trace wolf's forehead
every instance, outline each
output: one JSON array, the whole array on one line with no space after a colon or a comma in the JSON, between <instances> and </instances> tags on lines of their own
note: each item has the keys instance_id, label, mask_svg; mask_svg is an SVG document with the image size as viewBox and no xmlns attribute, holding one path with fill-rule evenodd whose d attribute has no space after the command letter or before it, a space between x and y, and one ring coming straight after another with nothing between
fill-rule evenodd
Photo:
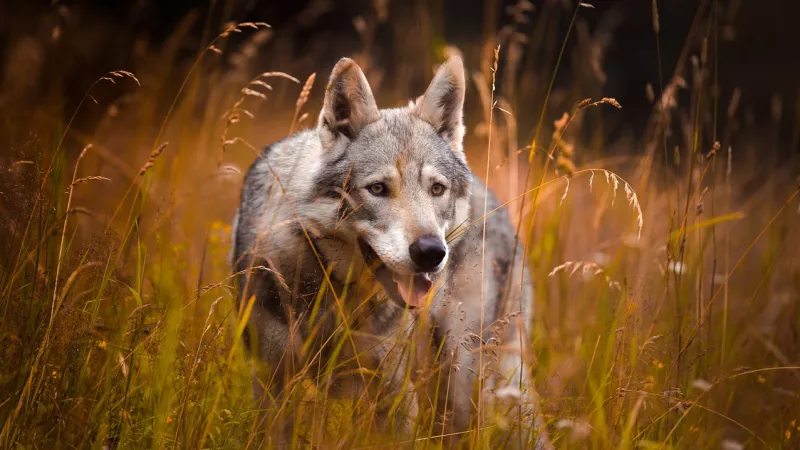
<instances>
[{"instance_id":1,"label":"wolf's forehead","mask_svg":"<svg viewBox=\"0 0 800 450\"><path fill-rule=\"evenodd\" d=\"M359 176L394 173L405 179L409 173L416 179L421 179L423 167L429 167L428 174L437 173L460 185L468 186L470 178L469 170L464 161L436 131L432 126L418 117L408 108L381 110L381 119L367 126L351 144L347 154L348 166Z\"/></svg>"},{"instance_id":2,"label":"wolf's forehead","mask_svg":"<svg viewBox=\"0 0 800 450\"><path fill-rule=\"evenodd\" d=\"M364 150L373 152L375 156L392 160L400 156L419 162L447 158L451 150L446 142L435 131L431 126L417 117L405 107L401 109L387 110L381 110L381 120L366 128L360 138Z\"/></svg>"}]
</instances>

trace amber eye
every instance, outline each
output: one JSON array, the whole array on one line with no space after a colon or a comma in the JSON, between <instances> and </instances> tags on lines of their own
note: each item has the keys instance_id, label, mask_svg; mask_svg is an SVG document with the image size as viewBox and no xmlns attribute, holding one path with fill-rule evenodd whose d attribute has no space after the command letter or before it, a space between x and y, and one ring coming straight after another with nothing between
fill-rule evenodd
<instances>
[{"instance_id":1,"label":"amber eye","mask_svg":"<svg viewBox=\"0 0 800 450\"><path fill-rule=\"evenodd\" d=\"M434 196L440 196L444 193L446 189L445 186L439 183L434 183L431 188L431 194Z\"/></svg>"},{"instance_id":2,"label":"amber eye","mask_svg":"<svg viewBox=\"0 0 800 450\"><path fill-rule=\"evenodd\" d=\"M384 183L378 182L367 186L367 190L374 196L384 196L388 195L388 188Z\"/></svg>"}]
</instances>

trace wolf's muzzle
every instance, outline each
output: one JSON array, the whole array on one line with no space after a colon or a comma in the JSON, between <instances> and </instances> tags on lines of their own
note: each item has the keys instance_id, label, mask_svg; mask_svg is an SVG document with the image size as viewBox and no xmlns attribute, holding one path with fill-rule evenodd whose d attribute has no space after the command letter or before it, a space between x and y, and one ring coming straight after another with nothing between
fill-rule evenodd
<instances>
[{"instance_id":1,"label":"wolf's muzzle","mask_svg":"<svg viewBox=\"0 0 800 450\"><path fill-rule=\"evenodd\" d=\"M445 257L447 253L447 249L444 242L437 236L433 235L425 235L420 237L408 247L411 258L421 272L430 272L435 270Z\"/></svg>"}]
</instances>

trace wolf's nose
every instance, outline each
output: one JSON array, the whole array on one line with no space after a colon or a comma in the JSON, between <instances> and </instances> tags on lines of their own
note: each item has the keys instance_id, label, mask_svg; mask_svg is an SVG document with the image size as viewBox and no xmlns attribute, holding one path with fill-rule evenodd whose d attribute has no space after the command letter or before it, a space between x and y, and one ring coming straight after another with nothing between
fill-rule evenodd
<instances>
[{"instance_id":1,"label":"wolf's nose","mask_svg":"<svg viewBox=\"0 0 800 450\"><path fill-rule=\"evenodd\" d=\"M426 235L419 238L413 243L409 247L410 256L413 261L421 271L431 271L438 267L438 266L444 258L447 252L445 245L439 237L431 235Z\"/></svg>"}]
</instances>

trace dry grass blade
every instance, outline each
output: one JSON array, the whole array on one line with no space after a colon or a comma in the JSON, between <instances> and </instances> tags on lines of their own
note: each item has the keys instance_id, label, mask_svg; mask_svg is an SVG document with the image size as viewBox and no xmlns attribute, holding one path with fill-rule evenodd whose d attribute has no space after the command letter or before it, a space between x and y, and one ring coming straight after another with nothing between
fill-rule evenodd
<instances>
[{"instance_id":1,"label":"dry grass blade","mask_svg":"<svg viewBox=\"0 0 800 450\"><path fill-rule=\"evenodd\" d=\"M86 176L88 177L84 177L74 180L71 184L71 186L73 186L91 181L106 181L110 183L111 179L106 177L100 176Z\"/></svg>"},{"instance_id":2,"label":"dry grass blade","mask_svg":"<svg viewBox=\"0 0 800 450\"><path fill-rule=\"evenodd\" d=\"M569 189L570 183L569 178L565 178L566 182L566 186L563 194L559 202L559 206L562 206L565 199L566 199Z\"/></svg>"},{"instance_id":3,"label":"dry grass blade","mask_svg":"<svg viewBox=\"0 0 800 450\"><path fill-rule=\"evenodd\" d=\"M123 70L116 70L118 71L113 71L109 73L111 75L118 78L128 78L133 80L140 87L141 87L141 83L138 79L132 72Z\"/></svg>"},{"instance_id":4,"label":"dry grass blade","mask_svg":"<svg viewBox=\"0 0 800 450\"><path fill-rule=\"evenodd\" d=\"M584 261L568 261L554 268L548 275L548 277L553 277L559 273L566 273L569 278L579 272L585 277L589 276L600 277L605 280L608 287L612 290L617 291L621 291L621 285L619 282L612 280L604 268L597 263Z\"/></svg>"},{"instance_id":5,"label":"dry grass blade","mask_svg":"<svg viewBox=\"0 0 800 450\"><path fill-rule=\"evenodd\" d=\"M572 175L587 172L591 173L589 184L590 190L592 190L594 177L595 172L600 172L605 176L606 182L612 187L612 205L613 205L621 183L625 194L627 203L633 210L636 217L637 239L640 239L644 223L644 217L638 196L631 185L621 177L615 173L604 169L585 169L574 172ZM567 183L567 187L561 199L562 204L567 194L569 183L569 179L566 175L562 177Z\"/></svg>"},{"instance_id":6,"label":"dry grass blade","mask_svg":"<svg viewBox=\"0 0 800 450\"><path fill-rule=\"evenodd\" d=\"M29 400L31 393L37 390L43 377L40 365L50 343L50 337L59 307L64 294L82 268L80 267L68 278L67 283L63 289L61 300L59 300L59 279L63 261L67 225L70 214L65 214L57 258L49 322L44 335L43 342L40 346L33 361L25 384L20 393L16 406L4 424L0 433L0 442L9 442L12 438L14 423ZM83 148L76 161L72 179L71 186L75 183L80 163L90 149L91 143ZM74 189L69 189L66 210L70 211ZM38 381L34 382L39 371Z\"/></svg>"},{"instance_id":7,"label":"dry grass blade","mask_svg":"<svg viewBox=\"0 0 800 450\"><path fill-rule=\"evenodd\" d=\"M295 104L295 109L289 131L289 135L293 132L296 125L302 120L302 116L298 117L299 114L303 107L309 99L312 87L316 77L316 73L312 73L307 79L299 95Z\"/></svg>"},{"instance_id":8,"label":"dry grass blade","mask_svg":"<svg viewBox=\"0 0 800 450\"><path fill-rule=\"evenodd\" d=\"M481 289L480 294L480 326L479 330L480 336L483 336L485 311L484 286L485 280L486 242L486 223L488 203L488 187L489 175L492 142L493 124L495 101L495 88L500 49L500 44L494 50L494 60L491 70L492 75L491 84L491 95L490 102L492 106L492 110L489 115L486 160L486 170L485 179L487 183L484 194L483 215L483 222L481 244L481 270L480 274L481 280L480 285ZM478 384L477 388L478 392L482 392L483 388L484 378L483 369L484 371L482 344L479 345L479 362L478 367L479 373L477 374ZM481 430L481 419L483 403L483 396L478 396L477 413L477 422L475 426L477 430L475 434L475 443L479 442Z\"/></svg>"},{"instance_id":9,"label":"dry grass blade","mask_svg":"<svg viewBox=\"0 0 800 450\"><path fill-rule=\"evenodd\" d=\"M672 40L684 32L673 27L660 34L659 0L623 18L591 1L485 3L483 40L464 40L450 6L389 7L390 0L374 0L348 13L337 2L312 1L274 31L266 23L225 21L230 14L259 14L217 4L209 21L202 9L189 12L165 40L147 33L101 42L81 9L59 1L44 20L19 20L44 26L39 33L12 34L0 79L0 106L13 105L0 127L0 236L5 254L0 266L0 443L1 448L164 446L226 449L282 446L275 438L291 417L293 441L284 446L369 448L386 447L532 448L539 423L515 436L537 412L514 410L531 391L494 382L517 374L495 364L504 353L518 356L530 369L529 385L544 393L540 406L557 447L607 449L797 447L800 440L799 368L791 358L800 348L795 335L799 192L794 192L800 127L800 93L778 76L767 95L748 88L749 71L718 71L737 66L736 48L754 29L736 17L759 9L748 2L702 0L691 8L669 8L670 19L694 19L679 56ZM269 145L316 123L316 76L339 56L350 56L361 66L379 107L408 104L442 61L458 54L467 65L465 161L496 196L487 201L475 192L463 223L447 225L448 267L442 273L466 292L446 315L470 328L460 343L439 335L430 314L396 308L400 329L413 334L397 390L381 375L406 342L396 333L361 326L387 299L374 274L378 261L344 267L336 253L372 208L359 190L363 174L353 169L310 206L278 163L290 148ZM263 177L273 181L262 217L246 224L234 215L243 181L259 174L247 164L269 153ZM266 246L287 236L313 249L295 267L313 266L316 278L310 281L288 269L296 252L244 252L230 268L244 225ZM282 311L289 339L277 346L279 362L264 368L247 351L267 349L249 325ZM415 392L421 407L408 435L376 427L379 410L401 419L405 394ZM105 44L129 42L117 54L143 74L116 70L85 78ZM514 300L527 285L531 279L534 307L498 313L492 288L505 283L504 300ZM300 176L317 175L303 190L326 180L335 154L299 164ZM357 19L340 22L360 45L355 55L339 54L341 37L327 26L343 14ZM477 419L460 427L453 414L434 415L437 404L481 411ZM617 54L637 55L650 80L619 71ZM386 347L388 357L364 358L363 341ZM275 312L262 309L263 289L279 291ZM291 35L303 30L303 56L294 59ZM450 383L461 375L476 381L471 394ZM641 24L638 37L612 30L631 21ZM500 340L501 329L522 330L515 345ZM334 397L351 382L366 389L344 399ZM436 279L430 290L429 305L449 286ZM662 67L661 44L668 41L675 60ZM606 95L642 97L639 104L624 105ZM469 264L459 264L464 248L482 254ZM253 405L252 385L265 388L263 403ZM516 231L493 226L508 213ZM292 198L284 214L273 214L276 202ZM320 223L318 210L341 211ZM476 368L457 363L460 356L475 358ZM478 384L494 398L472 397ZM306 76L263 70L264 64ZM167 142L180 143L164 161ZM84 93L60 87L91 85ZM110 33L139 33L139 25ZM637 52L609 52L620 44ZM269 397L283 389L284 401Z\"/></svg>"},{"instance_id":10,"label":"dry grass blade","mask_svg":"<svg viewBox=\"0 0 800 450\"><path fill-rule=\"evenodd\" d=\"M660 30L660 25L658 9L657 0L652 0L652 23L653 29L656 35L658 35Z\"/></svg>"},{"instance_id":11,"label":"dry grass blade","mask_svg":"<svg viewBox=\"0 0 800 450\"><path fill-rule=\"evenodd\" d=\"M67 279L62 289L61 295L59 297L54 313L58 312L60 305L62 305L66 298L66 297L75 281L80 273L88 268L101 266L104 264L98 261L94 261L83 264L73 271Z\"/></svg>"},{"instance_id":12,"label":"dry grass blade","mask_svg":"<svg viewBox=\"0 0 800 450\"><path fill-rule=\"evenodd\" d=\"M268 28L272 27L268 24L264 22L244 22L239 24L240 27L247 27L255 29L264 28Z\"/></svg>"},{"instance_id":13,"label":"dry grass blade","mask_svg":"<svg viewBox=\"0 0 800 450\"><path fill-rule=\"evenodd\" d=\"M272 86L261 80L257 79L250 82L251 85L254 85L263 87L268 90L272 91L273 90Z\"/></svg>"},{"instance_id":14,"label":"dry grass blade","mask_svg":"<svg viewBox=\"0 0 800 450\"><path fill-rule=\"evenodd\" d=\"M19 166L24 165L33 165L34 163L33 161L27 160L20 160L13 163L12 163L8 170L10 171L11 170Z\"/></svg>"},{"instance_id":15,"label":"dry grass blade","mask_svg":"<svg viewBox=\"0 0 800 450\"><path fill-rule=\"evenodd\" d=\"M92 215L91 211L87 208L83 207L73 207L68 210L67 213L75 215L75 214Z\"/></svg>"},{"instance_id":16,"label":"dry grass blade","mask_svg":"<svg viewBox=\"0 0 800 450\"><path fill-rule=\"evenodd\" d=\"M578 103L576 110L579 111L591 107L599 106L605 104L610 105L618 109L622 109L621 105L615 98L605 97L600 100L594 102L589 98L585 99Z\"/></svg>"},{"instance_id":17,"label":"dry grass blade","mask_svg":"<svg viewBox=\"0 0 800 450\"><path fill-rule=\"evenodd\" d=\"M248 88L242 88L241 90L242 94L249 96L255 97L259 98L263 100L267 100L267 96L264 94L255 90Z\"/></svg>"},{"instance_id":18,"label":"dry grass blade","mask_svg":"<svg viewBox=\"0 0 800 450\"><path fill-rule=\"evenodd\" d=\"M157 158L161 155L168 145L168 142L164 142L153 150L144 166L139 170L139 176L143 176L147 173L149 169L153 167Z\"/></svg>"},{"instance_id":19,"label":"dry grass blade","mask_svg":"<svg viewBox=\"0 0 800 450\"><path fill-rule=\"evenodd\" d=\"M265 72L258 75L256 79L267 78L283 78L291 81L297 84L300 84L300 80L295 77L283 72L275 71Z\"/></svg>"}]
</instances>

